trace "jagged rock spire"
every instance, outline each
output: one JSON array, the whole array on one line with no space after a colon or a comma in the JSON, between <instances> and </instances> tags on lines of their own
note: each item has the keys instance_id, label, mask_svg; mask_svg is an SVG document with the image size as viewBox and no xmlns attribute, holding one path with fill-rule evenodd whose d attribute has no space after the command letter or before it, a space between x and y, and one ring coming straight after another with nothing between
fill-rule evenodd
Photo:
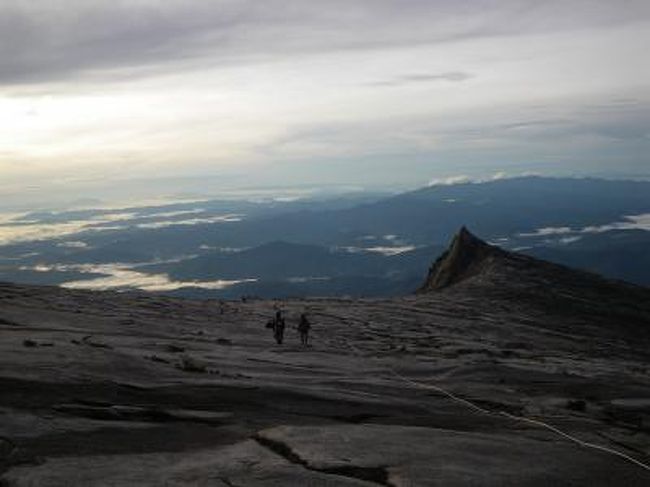
<instances>
[{"instance_id":1,"label":"jagged rock spire","mask_svg":"<svg viewBox=\"0 0 650 487\"><path fill-rule=\"evenodd\" d=\"M487 258L504 253L501 249L490 245L472 234L464 225L453 239L449 247L436 261L430 269L427 279L418 292L425 292L439 290L477 274L482 268Z\"/></svg>"}]
</instances>

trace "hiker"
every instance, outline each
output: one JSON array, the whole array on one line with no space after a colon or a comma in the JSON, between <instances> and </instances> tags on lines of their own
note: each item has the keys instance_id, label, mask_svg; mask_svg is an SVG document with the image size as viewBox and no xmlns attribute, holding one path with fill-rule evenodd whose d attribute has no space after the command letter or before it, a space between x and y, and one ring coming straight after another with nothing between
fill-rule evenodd
<instances>
[{"instance_id":1,"label":"hiker","mask_svg":"<svg viewBox=\"0 0 650 487\"><path fill-rule=\"evenodd\" d=\"M280 309L276 311L275 317L273 323L274 336L278 344L282 344L284 335L285 325L285 320Z\"/></svg>"},{"instance_id":2,"label":"hiker","mask_svg":"<svg viewBox=\"0 0 650 487\"><path fill-rule=\"evenodd\" d=\"M307 318L306 314L302 313L300 317L298 328L300 335L301 342L303 346L308 346L309 330L311 325Z\"/></svg>"},{"instance_id":3,"label":"hiker","mask_svg":"<svg viewBox=\"0 0 650 487\"><path fill-rule=\"evenodd\" d=\"M274 332L276 341L278 344L282 344L284 335L285 325L285 321L283 317L278 318L275 323L275 328Z\"/></svg>"}]
</instances>

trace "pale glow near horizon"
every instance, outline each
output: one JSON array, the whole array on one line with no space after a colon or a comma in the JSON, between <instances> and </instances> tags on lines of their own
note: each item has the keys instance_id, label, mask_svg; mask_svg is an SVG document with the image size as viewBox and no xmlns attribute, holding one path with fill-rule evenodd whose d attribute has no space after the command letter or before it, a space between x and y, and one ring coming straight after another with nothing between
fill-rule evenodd
<instances>
[{"instance_id":1,"label":"pale glow near horizon","mask_svg":"<svg viewBox=\"0 0 650 487\"><path fill-rule=\"evenodd\" d=\"M15 191L43 181L217 175L224 171L255 177L257 169L270 166L271 176L301 184L301 173L317 181L332 161L340 161L340 182L351 181L359 161L371 158L387 182L399 172L399 161L425 160L412 166L421 171L423 184L436 174L453 175L459 162L501 171L503 163L534 161L550 171L565 166L576 171L616 169L614 162L642 173L648 165L642 150L650 144L646 123L650 118L650 67L643 61L650 36L650 10L641 2L632 2L639 13L618 19L606 11L593 13L580 2L564 2L563 11L584 14L587 20L559 23L550 9L516 9L508 1L489 15L479 10L466 12L449 2L413 2L413 13L399 13L387 33L376 31L394 7L385 1L375 13L368 2L355 1L340 13L324 6L299 8L278 0L294 16L283 22L256 7L238 9L228 2L220 2L223 13L195 3L170 2L171 8L144 1L138 8L95 1L102 11L137 13L139 18L156 13L183 15L195 22L194 15L213 15L214 24L201 25L205 38L194 38L170 57L143 49L138 34L132 38L134 58L96 65L91 53L79 48L89 35L80 27L63 36L61 51L51 51L74 66L43 68L49 57L33 67L44 71L41 77L25 79L17 67L16 79L0 80L0 191ZM230 10L261 22L256 32L237 27L220 27L217 21ZM63 7L77 8L80 18L93 13L92 6L61 0L52 28L71 22ZM359 22L362 28L339 39L333 26L339 15L342 22ZM110 40L124 28L114 17L115 29L97 42L110 59ZM27 65L40 55L29 50L49 49L35 40L23 54ZM179 35L168 18L152 36ZM38 17L42 12L22 5L21 18ZM220 29L233 40L219 44ZM603 160L603 148L619 151Z\"/></svg>"}]
</instances>

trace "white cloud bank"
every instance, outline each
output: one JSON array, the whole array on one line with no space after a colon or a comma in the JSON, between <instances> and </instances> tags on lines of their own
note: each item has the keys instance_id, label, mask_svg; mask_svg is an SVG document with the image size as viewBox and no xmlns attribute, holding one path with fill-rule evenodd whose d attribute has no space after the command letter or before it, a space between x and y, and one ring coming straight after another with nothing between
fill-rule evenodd
<instances>
[{"instance_id":1,"label":"white cloud bank","mask_svg":"<svg viewBox=\"0 0 650 487\"><path fill-rule=\"evenodd\" d=\"M566 236L561 240L565 243L570 243L579 239L579 234L593 234L602 233L615 230L639 230L650 231L650 213L634 215L625 216L623 220L618 222L614 222L609 224L588 226L578 229L574 229L568 226L539 228L533 232L524 232L516 234L519 237L535 237Z\"/></svg>"},{"instance_id":2,"label":"white cloud bank","mask_svg":"<svg viewBox=\"0 0 650 487\"><path fill-rule=\"evenodd\" d=\"M57 265L51 266L43 265L22 268L26 270L32 270L40 272L50 272L54 271L65 272L78 272L92 274L102 274L106 276L89 279L64 282L61 287L72 289L103 290L118 289L136 289L153 292L170 291L189 287L210 290L221 290L240 283L255 282L256 279L202 281L179 281L170 279L166 274L149 274L140 272L135 269L138 265L130 264L84 264L80 265Z\"/></svg>"}]
</instances>

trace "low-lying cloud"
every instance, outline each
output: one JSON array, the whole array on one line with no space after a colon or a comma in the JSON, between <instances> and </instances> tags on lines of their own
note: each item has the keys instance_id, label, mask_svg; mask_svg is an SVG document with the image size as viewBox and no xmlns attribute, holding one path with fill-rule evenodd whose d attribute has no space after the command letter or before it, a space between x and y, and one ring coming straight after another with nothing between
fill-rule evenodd
<instances>
[{"instance_id":1,"label":"low-lying cloud","mask_svg":"<svg viewBox=\"0 0 650 487\"><path fill-rule=\"evenodd\" d=\"M637 230L650 231L650 213L644 213L646 214L632 215L625 216L622 221L614 222L602 225L592 225L579 228L573 228L568 226L556 227L548 227L540 228L532 232L524 232L516 234L518 237L531 238L557 236L565 236L561 240L565 243L570 243L579 239L582 234L595 234L618 230Z\"/></svg>"},{"instance_id":2,"label":"low-lying cloud","mask_svg":"<svg viewBox=\"0 0 650 487\"><path fill-rule=\"evenodd\" d=\"M448 82L464 82L476 76L472 74L458 71L452 71L454 72L435 73L429 74L425 73L406 75L400 76L392 79L374 82L370 84L371 86L386 87L393 87L416 84L445 81Z\"/></svg>"},{"instance_id":3,"label":"low-lying cloud","mask_svg":"<svg viewBox=\"0 0 650 487\"><path fill-rule=\"evenodd\" d=\"M63 273L70 272L102 276L64 282L61 286L70 289L105 290L131 290L136 289L144 291L155 292L171 291L183 288L194 288L210 290L221 290L242 283L256 282L258 279L224 280L198 281L180 281L171 279L165 274L150 274L137 271L137 266L142 264L100 264L46 265L42 264L30 267L26 266L20 269L24 270L47 273L52 272L59 272Z\"/></svg>"}]
</instances>

